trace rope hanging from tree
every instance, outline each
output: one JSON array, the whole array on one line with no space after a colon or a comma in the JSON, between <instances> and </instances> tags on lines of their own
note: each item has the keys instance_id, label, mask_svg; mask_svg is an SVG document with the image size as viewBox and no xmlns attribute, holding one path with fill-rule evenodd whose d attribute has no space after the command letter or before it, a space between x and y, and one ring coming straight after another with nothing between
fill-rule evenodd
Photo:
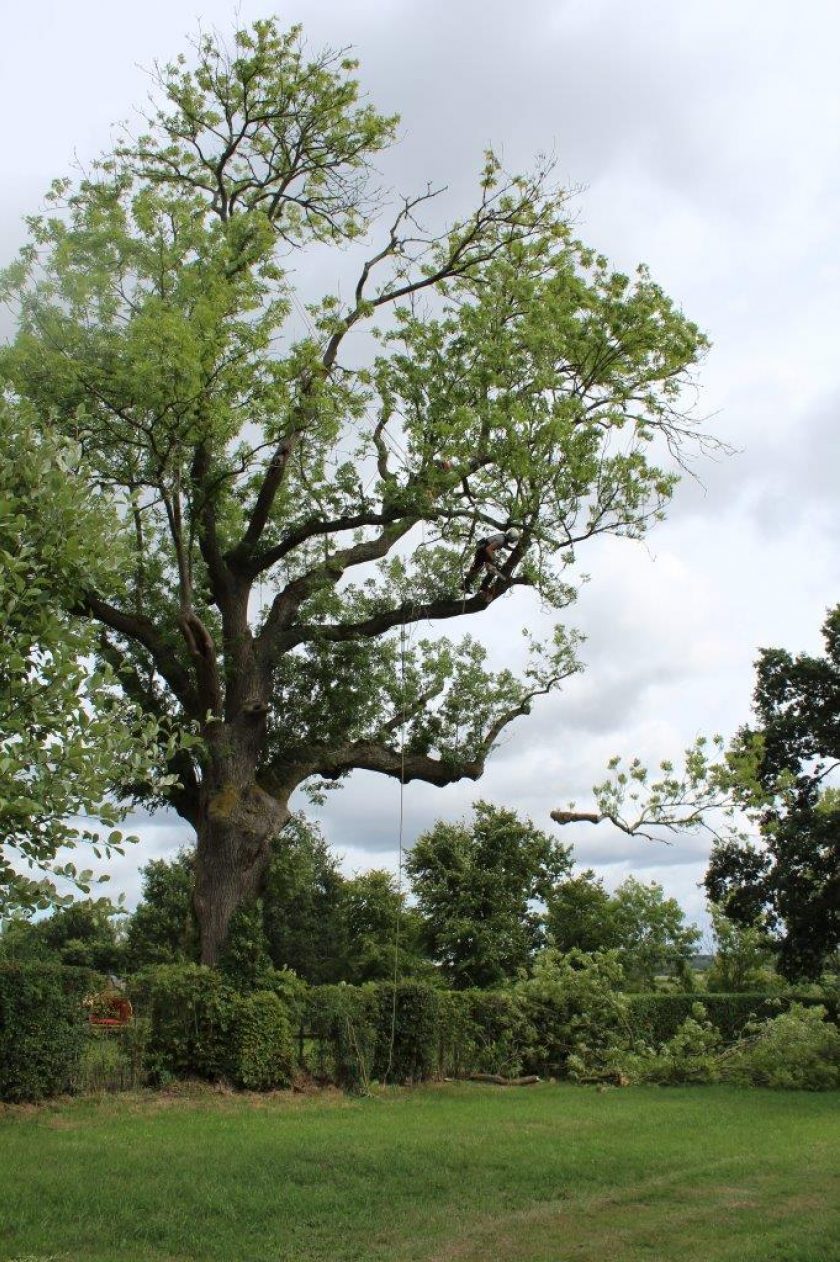
<instances>
[{"instance_id":1,"label":"rope hanging from tree","mask_svg":"<svg viewBox=\"0 0 840 1262\"><path fill-rule=\"evenodd\" d=\"M401 705L400 746L400 778L399 801L398 845L397 893L398 898L395 927L391 1025L388 1060L385 1076L387 1080L392 1068L396 1029L397 990L399 978L400 937L402 914L402 890L404 827L405 750L406 703L405 692L406 626L404 617L400 625L400 683Z\"/></svg>"}]
</instances>

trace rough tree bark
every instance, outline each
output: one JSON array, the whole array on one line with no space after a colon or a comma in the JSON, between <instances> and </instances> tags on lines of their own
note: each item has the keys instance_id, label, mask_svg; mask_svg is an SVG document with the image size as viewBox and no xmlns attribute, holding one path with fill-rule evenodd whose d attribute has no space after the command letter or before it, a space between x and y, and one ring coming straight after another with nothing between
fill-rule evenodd
<instances>
[{"instance_id":1,"label":"rough tree bark","mask_svg":"<svg viewBox=\"0 0 840 1262\"><path fill-rule=\"evenodd\" d=\"M215 724L210 728L205 777L200 788L196 825L197 834L195 908L199 927L202 964L215 965L226 939L231 917L242 902L259 894L270 856L271 846L289 820L288 793L269 793L257 783L256 773L260 745L264 735L264 713L253 714L253 705L236 724Z\"/></svg>"}]
</instances>

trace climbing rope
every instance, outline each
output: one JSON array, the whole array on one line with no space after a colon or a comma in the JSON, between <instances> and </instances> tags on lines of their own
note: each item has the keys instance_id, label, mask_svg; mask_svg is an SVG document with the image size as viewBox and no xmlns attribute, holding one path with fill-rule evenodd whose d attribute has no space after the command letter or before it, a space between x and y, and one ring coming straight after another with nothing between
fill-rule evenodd
<instances>
[{"instance_id":1,"label":"climbing rope","mask_svg":"<svg viewBox=\"0 0 840 1262\"><path fill-rule=\"evenodd\" d=\"M394 960L393 969L391 1026L387 1067L384 1076L388 1078L392 1069L396 1030L397 988L399 977L399 964L402 911L402 892L404 845L404 815L406 696L405 676L406 654L406 624L404 615L400 625L400 685L401 707L400 740L400 769L398 847L397 891L398 897L394 944Z\"/></svg>"}]
</instances>

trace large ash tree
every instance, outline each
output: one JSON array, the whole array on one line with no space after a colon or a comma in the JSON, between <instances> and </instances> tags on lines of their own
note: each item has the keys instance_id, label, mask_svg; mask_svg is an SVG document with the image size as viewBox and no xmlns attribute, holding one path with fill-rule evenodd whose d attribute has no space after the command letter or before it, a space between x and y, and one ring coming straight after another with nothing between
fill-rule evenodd
<instances>
[{"instance_id":1,"label":"large ash tree","mask_svg":"<svg viewBox=\"0 0 840 1262\"><path fill-rule=\"evenodd\" d=\"M340 779L356 767L437 785L478 776L502 729L576 667L573 637L560 631L521 674L489 672L479 643L410 636L411 627L464 615L503 617L499 602L512 587L527 587L558 610L573 600L572 566L580 544L602 533L641 536L667 502L693 429L680 407L680 393L704 340L642 269L630 280L574 239L564 199L547 169L507 178L489 154L471 213L440 231L423 226L436 207L433 189L386 208L373 183L372 161L393 139L396 122L360 99L352 62L342 53L307 54L299 33L264 22L237 34L230 49L213 36L156 74L156 97L143 135L129 135L77 182L58 182L4 288L19 305L19 333L1 360L6 383L40 416L81 444L93 483L118 505L133 558L119 582L89 584L70 612L99 626L99 649L134 703L198 732L201 743L170 760L180 782L167 799L197 830L196 904L205 961L216 961L234 908L259 889L273 839L289 820L288 798L298 786ZM521 532L494 590L459 590L478 537L513 524ZM322 270L328 246L360 261L352 284L302 308L295 286L311 255ZM379 354L371 354L363 329L378 330Z\"/></svg>"}]
</instances>

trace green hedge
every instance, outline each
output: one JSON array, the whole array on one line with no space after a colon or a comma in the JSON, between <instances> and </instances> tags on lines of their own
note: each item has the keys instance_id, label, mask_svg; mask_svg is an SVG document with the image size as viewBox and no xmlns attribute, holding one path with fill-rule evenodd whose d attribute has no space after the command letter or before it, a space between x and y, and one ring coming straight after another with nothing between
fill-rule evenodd
<instances>
[{"instance_id":1,"label":"green hedge","mask_svg":"<svg viewBox=\"0 0 840 1262\"><path fill-rule=\"evenodd\" d=\"M294 1041L287 1003L274 991L261 991L240 995L218 971L197 964L172 964L147 969L130 980L130 995L137 1011L150 1019L150 1031L146 1051L146 1067L152 1081L162 1082L168 1078L198 1077L212 1081L226 1078L238 1086L259 1090L289 1085L295 1073Z\"/></svg>"},{"instance_id":2,"label":"green hedge","mask_svg":"<svg viewBox=\"0 0 840 1262\"><path fill-rule=\"evenodd\" d=\"M836 1004L826 1003L826 999L809 996L783 995L746 992L742 993L646 994L627 995L629 1019L634 1036L651 1046L658 1046L670 1040L685 1020L691 1016L693 1005L700 1001L706 1010L709 1020L720 1032L725 1043L735 1042L748 1021L769 1019L778 1015L797 1002L810 1006L820 1004L828 1009L828 1020L837 1021Z\"/></svg>"},{"instance_id":3,"label":"green hedge","mask_svg":"<svg viewBox=\"0 0 840 1262\"><path fill-rule=\"evenodd\" d=\"M90 970L47 963L10 963L0 963L0 1099L7 1101L36 1101L73 1089L88 1037L87 1011L82 1004L85 996L101 988L103 979Z\"/></svg>"},{"instance_id":4,"label":"green hedge","mask_svg":"<svg viewBox=\"0 0 840 1262\"><path fill-rule=\"evenodd\" d=\"M129 993L137 1013L150 1019L151 1027L146 1052L148 1071L153 1082L163 1081L170 1077L196 1077L215 1081L225 1076L228 1060L228 1040L233 1021L236 993L214 969L194 964L173 964L152 967L135 975L129 982Z\"/></svg>"},{"instance_id":5,"label":"green hedge","mask_svg":"<svg viewBox=\"0 0 840 1262\"><path fill-rule=\"evenodd\" d=\"M371 1080L398 1082L418 1082L439 1076L440 990L421 982L406 981L397 983L396 991L391 983L369 983L359 987L341 984L316 987L309 991L303 1019L304 1041L308 1046L306 1066L318 1079L335 1083L351 1090L364 1089Z\"/></svg>"},{"instance_id":6,"label":"green hedge","mask_svg":"<svg viewBox=\"0 0 840 1262\"><path fill-rule=\"evenodd\" d=\"M374 1079L411 1083L437 1077L466 1077L478 1071L514 1076L525 1073L565 1077L569 1053L583 1041L591 1048L617 1035L658 1047L672 1039L700 1000L725 1043L734 1042L748 1021L773 1017L786 1010L797 997L760 994L651 994L615 995L615 1003L589 1012L585 994L550 1001L544 993L524 987L501 991L441 991L424 983L406 982L397 985L395 1010L393 985L383 982L360 987L342 985L311 988L302 1021L308 1044L307 1067L318 1079L356 1090ZM816 1005L820 1000L809 996L804 1002ZM394 1039L391 1047L391 1028L395 1011Z\"/></svg>"},{"instance_id":7,"label":"green hedge","mask_svg":"<svg viewBox=\"0 0 840 1262\"><path fill-rule=\"evenodd\" d=\"M228 1042L227 1074L236 1086L252 1090L264 1090L291 1085L295 1071L294 1043L288 1014L283 1004L276 994L271 992L256 992L238 998L235 1004Z\"/></svg>"},{"instance_id":8,"label":"green hedge","mask_svg":"<svg viewBox=\"0 0 840 1262\"><path fill-rule=\"evenodd\" d=\"M144 1059L151 1081L160 1083L169 1078L227 1079L238 1087L259 1090L289 1086L295 1070L294 1038L284 989L238 994L222 974L201 964L160 964L132 976L129 988L131 1000L140 1016L149 1018L150 1026Z\"/></svg>"},{"instance_id":9,"label":"green hedge","mask_svg":"<svg viewBox=\"0 0 840 1262\"><path fill-rule=\"evenodd\" d=\"M518 1074L533 1042L533 1030L523 1000L513 992L447 992L423 982L406 981L394 985L384 982L362 986L336 985L311 988L303 1021L308 1067L317 1078L356 1090L373 1080L408 1083L448 1076L457 1077L478 1071Z\"/></svg>"},{"instance_id":10,"label":"green hedge","mask_svg":"<svg viewBox=\"0 0 840 1262\"><path fill-rule=\"evenodd\" d=\"M407 1083L427 1080L439 1076L438 1033L440 1015L440 991L426 983L406 981L396 984L380 983L376 985L377 1003L377 1033L374 1076L383 1081Z\"/></svg>"},{"instance_id":11,"label":"green hedge","mask_svg":"<svg viewBox=\"0 0 840 1262\"><path fill-rule=\"evenodd\" d=\"M241 995L219 971L192 964L161 965L138 973L128 983L138 1021L123 1034L130 1047L92 1046L83 1000L103 983L92 971L51 964L0 964L0 1100L37 1100L66 1090L125 1086L148 1078L157 1084L170 1078L225 1079L240 1087L259 1090L290 1085L298 1068L295 1044L298 1035L300 1061L316 1078L353 1090L365 1089L371 1081L416 1082L441 1077L466 1077L475 1072L566 1076L569 1053L595 1055L601 1043L658 1048L672 1040L699 999L725 1044L735 1041L747 1022L775 1017L797 1001L796 995L736 994L618 994L584 969L532 981L501 991L446 992L424 982L376 983L305 988L292 974L271 974L264 990ZM824 1004L829 1020L837 1020L836 996L798 996L805 1005Z\"/></svg>"},{"instance_id":12,"label":"green hedge","mask_svg":"<svg viewBox=\"0 0 840 1262\"><path fill-rule=\"evenodd\" d=\"M91 1028L79 1065L73 1076L72 1091L83 1094L97 1094L137 1089L147 1085L146 1053L150 1030L149 1020L135 1017L127 1026L111 1029Z\"/></svg>"},{"instance_id":13,"label":"green hedge","mask_svg":"<svg viewBox=\"0 0 840 1262\"><path fill-rule=\"evenodd\" d=\"M494 991L466 990L461 992L442 992L440 1003L439 1046L438 1065L441 1076L464 1077L476 1071L515 1076L530 1067L535 1041L535 1032L528 1005L516 991Z\"/></svg>"},{"instance_id":14,"label":"green hedge","mask_svg":"<svg viewBox=\"0 0 840 1262\"><path fill-rule=\"evenodd\" d=\"M377 987L370 985L361 987L340 984L315 987L309 992L303 1017L303 1028L309 1045L305 1065L320 1081L331 1082L351 1090L364 1089L372 1077L377 1048L381 1010Z\"/></svg>"}]
</instances>

